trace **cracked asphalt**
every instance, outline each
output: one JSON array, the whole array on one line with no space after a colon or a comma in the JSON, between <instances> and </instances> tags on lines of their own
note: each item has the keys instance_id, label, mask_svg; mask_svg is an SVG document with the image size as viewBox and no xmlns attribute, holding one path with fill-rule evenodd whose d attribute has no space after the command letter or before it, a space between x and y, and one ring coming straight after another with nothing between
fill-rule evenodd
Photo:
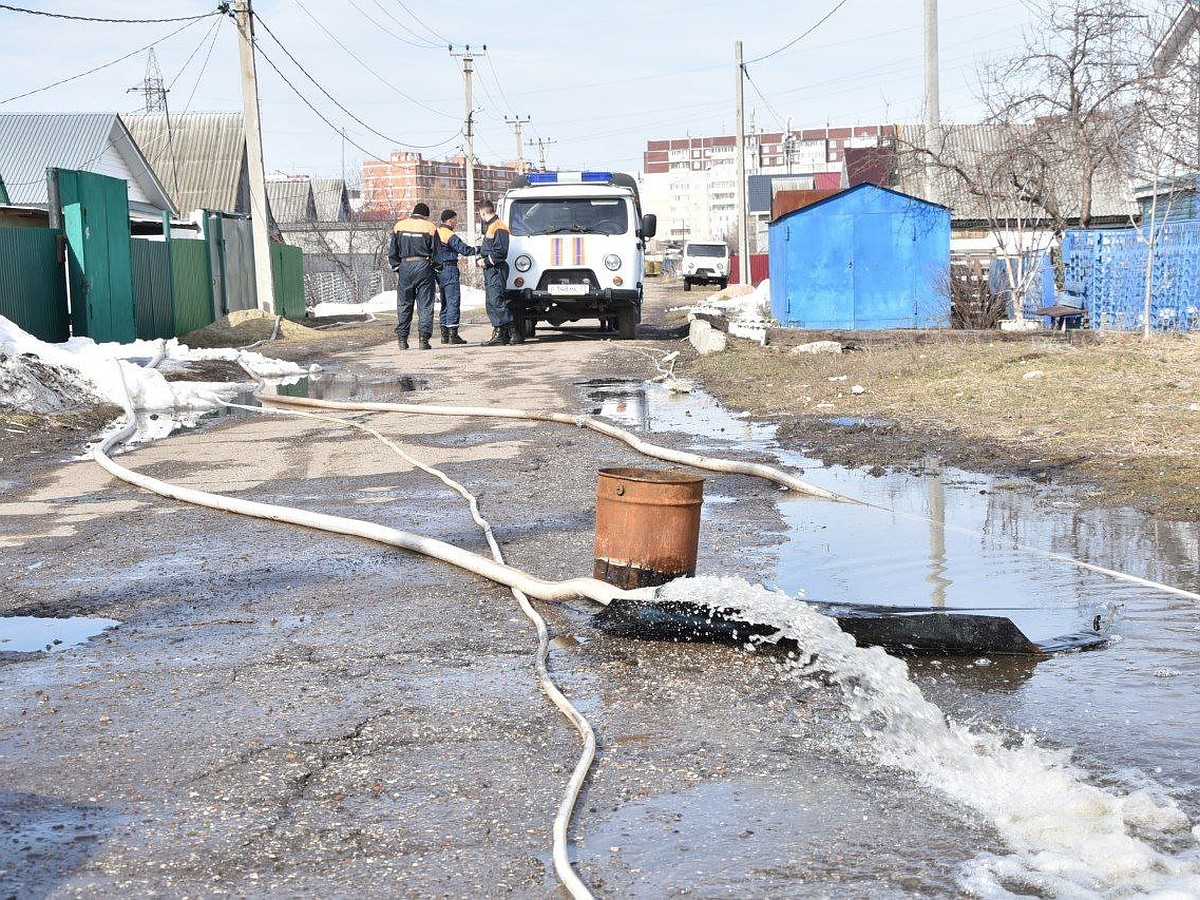
<instances>
[{"instance_id":1,"label":"cracked asphalt","mask_svg":"<svg viewBox=\"0 0 1200 900\"><path fill-rule=\"evenodd\" d=\"M560 897L550 857L550 825L579 750L576 734L540 693L532 666L536 636L507 591L458 570L392 548L178 504L117 482L92 463L31 459L6 473L0 504L0 615L104 616L123 623L85 644L51 653L0 655L0 897L108 896ZM956 869L995 838L900 776L870 763L836 695L785 674L771 658L725 647L660 644L614 638L593 627L593 609L582 603L540 606L554 637L550 671L596 727L601 752L570 831L579 872L597 894L609 896L892 896L956 891ZM246 413L229 416L122 456L125 466L187 486L383 522L487 552L461 500L360 432L319 422ZM624 446L587 431L525 423L368 414L371 424L475 491L511 563L550 578L591 573L596 469L647 463ZM581 410L588 408L585 380L650 375L648 360L615 342L553 336L516 348L459 348L400 354L388 344L327 359L330 370L427 378L431 389L395 399ZM784 528L771 487L746 477L710 475L706 489L726 501L704 510L699 570L760 579L770 572ZM664 340L639 342L642 349L678 347ZM686 436L665 434L659 441L687 447Z\"/></svg>"}]
</instances>

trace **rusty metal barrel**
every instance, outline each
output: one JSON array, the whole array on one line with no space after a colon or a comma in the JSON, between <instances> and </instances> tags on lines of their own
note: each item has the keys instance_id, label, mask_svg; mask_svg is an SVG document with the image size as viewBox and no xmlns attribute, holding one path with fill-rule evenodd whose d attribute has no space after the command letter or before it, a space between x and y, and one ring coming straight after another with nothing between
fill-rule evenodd
<instances>
[{"instance_id":1,"label":"rusty metal barrel","mask_svg":"<svg viewBox=\"0 0 1200 900\"><path fill-rule=\"evenodd\" d=\"M607 468L598 472L594 577L626 589L660 585L679 577L694 575L696 568L704 478L676 471L639 468Z\"/></svg>"}]
</instances>

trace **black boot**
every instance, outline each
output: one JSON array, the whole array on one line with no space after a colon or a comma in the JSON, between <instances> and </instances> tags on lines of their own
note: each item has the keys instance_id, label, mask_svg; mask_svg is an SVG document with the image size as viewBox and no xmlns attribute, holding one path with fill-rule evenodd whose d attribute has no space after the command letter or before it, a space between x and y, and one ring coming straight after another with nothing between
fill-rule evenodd
<instances>
[{"instance_id":1,"label":"black boot","mask_svg":"<svg viewBox=\"0 0 1200 900\"><path fill-rule=\"evenodd\" d=\"M397 335L397 345L399 350L405 350L409 349L408 336L406 335Z\"/></svg>"},{"instance_id":2,"label":"black boot","mask_svg":"<svg viewBox=\"0 0 1200 900\"><path fill-rule=\"evenodd\" d=\"M442 325L440 328L440 341L443 345L451 343L450 335L451 331L448 326Z\"/></svg>"},{"instance_id":3,"label":"black boot","mask_svg":"<svg viewBox=\"0 0 1200 900\"><path fill-rule=\"evenodd\" d=\"M525 342L524 326L514 323L506 327L509 334L510 344L521 344Z\"/></svg>"},{"instance_id":4,"label":"black boot","mask_svg":"<svg viewBox=\"0 0 1200 900\"><path fill-rule=\"evenodd\" d=\"M427 334L419 334L419 350L430 350L431 346L430 341L431 335Z\"/></svg>"},{"instance_id":5,"label":"black boot","mask_svg":"<svg viewBox=\"0 0 1200 900\"><path fill-rule=\"evenodd\" d=\"M490 346L505 345L509 343L509 339L507 326L499 326L494 327L492 335L489 340L483 342L481 346Z\"/></svg>"},{"instance_id":6,"label":"black boot","mask_svg":"<svg viewBox=\"0 0 1200 900\"><path fill-rule=\"evenodd\" d=\"M452 345L464 345L468 343L458 335L458 326L451 326L447 328L449 338L448 343Z\"/></svg>"}]
</instances>

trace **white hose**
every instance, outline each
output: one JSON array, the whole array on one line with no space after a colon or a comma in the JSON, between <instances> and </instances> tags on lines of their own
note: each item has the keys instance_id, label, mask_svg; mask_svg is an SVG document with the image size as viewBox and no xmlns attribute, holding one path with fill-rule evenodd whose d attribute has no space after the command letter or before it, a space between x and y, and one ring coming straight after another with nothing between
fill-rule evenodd
<instances>
[{"instance_id":1,"label":"white hose","mask_svg":"<svg viewBox=\"0 0 1200 900\"><path fill-rule=\"evenodd\" d=\"M621 441L645 455L706 470L752 475L772 481L790 489L822 498L858 505L929 524L933 521L929 517L899 512L884 506L819 488L771 466L707 457L662 447L642 441L631 433L593 418L556 413L518 409L435 406L373 402L341 402L260 394L260 401L272 404L354 410L411 413L451 416L522 419L577 425ZM1121 581L1155 589L1173 595L1200 601L1199 593L1091 563L1033 546L1012 542L1013 549L1104 575ZM975 536L987 536L981 531L934 522L948 531Z\"/></svg>"},{"instance_id":2,"label":"white hose","mask_svg":"<svg viewBox=\"0 0 1200 900\"><path fill-rule=\"evenodd\" d=\"M539 637L535 663L541 688L555 706L575 727L583 742L583 750L573 772L554 821L552 832L552 854L557 875L565 888L575 900L590 900L593 895L572 867L568 853L568 830L580 792L595 759L596 741L594 730L588 721L570 702L553 681L548 672L549 636L545 621L532 605L524 592L515 587L510 589L526 616L534 625ZM282 410L223 402L222 406L254 412L315 419L357 429L373 436L412 465L437 478L467 501L472 518L484 534L496 562L505 563L503 553L488 521L483 518L479 510L477 497L464 486L441 471L418 460L377 430L365 424L331 416L292 410Z\"/></svg>"},{"instance_id":3,"label":"white hose","mask_svg":"<svg viewBox=\"0 0 1200 900\"><path fill-rule=\"evenodd\" d=\"M485 417L549 422L585 428L623 442L643 455L704 470L749 475L771 481L791 490L825 499L854 503L859 502L811 484L772 466L703 456L698 454L662 447L642 440L632 433L594 418L553 412L508 408L444 406L375 402L346 402L282 396L273 394L262 394L257 397L263 403L280 405L356 411L371 411L458 417Z\"/></svg>"}]
</instances>

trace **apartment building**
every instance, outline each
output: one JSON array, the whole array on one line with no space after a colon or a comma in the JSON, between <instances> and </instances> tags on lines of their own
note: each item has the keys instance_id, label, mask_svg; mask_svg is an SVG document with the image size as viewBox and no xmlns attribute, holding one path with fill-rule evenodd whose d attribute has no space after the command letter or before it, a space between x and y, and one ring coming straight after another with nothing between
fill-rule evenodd
<instances>
[{"instance_id":1,"label":"apartment building","mask_svg":"<svg viewBox=\"0 0 1200 900\"><path fill-rule=\"evenodd\" d=\"M466 160L462 155L443 160L426 159L420 153L396 151L386 160L367 160L362 163L362 208L364 215L386 218L407 214L418 201L428 203L435 218L444 208L454 208L464 217L466 210ZM486 200L497 201L517 175L516 165L484 165L477 161L474 170L476 203Z\"/></svg>"}]
</instances>

